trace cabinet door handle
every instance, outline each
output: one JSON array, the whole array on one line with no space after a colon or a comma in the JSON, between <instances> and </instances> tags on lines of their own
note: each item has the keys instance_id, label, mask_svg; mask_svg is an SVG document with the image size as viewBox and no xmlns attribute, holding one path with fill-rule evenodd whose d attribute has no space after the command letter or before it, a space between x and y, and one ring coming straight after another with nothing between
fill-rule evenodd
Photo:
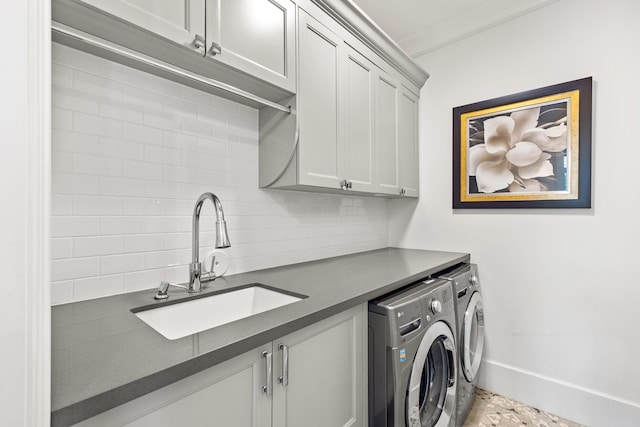
<instances>
[{"instance_id":1,"label":"cabinet door handle","mask_svg":"<svg viewBox=\"0 0 640 427\"><path fill-rule=\"evenodd\" d=\"M203 36L196 34L195 38L192 44L197 50L206 48L205 47L205 40Z\"/></svg>"},{"instance_id":2,"label":"cabinet door handle","mask_svg":"<svg viewBox=\"0 0 640 427\"><path fill-rule=\"evenodd\" d=\"M266 371L266 385L262 386L262 391L268 396L266 397L271 397L273 388L272 379L272 352L263 351L262 356L265 361Z\"/></svg>"},{"instance_id":3,"label":"cabinet door handle","mask_svg":"<svg viewBox=\"0 0 640 427\"><path fill-rule=\"evenodd\" d=\"M288 386L288 377L289 353L289 349L287 345L279 344L279 350L282 351L282 376L279 377L278 380L283 386Z\"/></svg>"},{"instance_id":4,"label":"cabinet door handle","mask_svg":"<svg viewBox=\"0 0 640 427\"><path fill-rule=\"evenodd\" d=\"M222 48L220 44L215 42L212 42L211 46L209 49L208 53L212 56L214 56L218 54L221 54Z\"/></svg>"}]
</instances>

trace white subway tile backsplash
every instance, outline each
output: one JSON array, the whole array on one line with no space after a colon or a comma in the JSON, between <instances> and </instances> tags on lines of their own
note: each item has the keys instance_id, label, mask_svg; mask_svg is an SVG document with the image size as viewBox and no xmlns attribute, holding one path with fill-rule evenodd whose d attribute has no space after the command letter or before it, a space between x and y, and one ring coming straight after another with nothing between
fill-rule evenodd
<instances>
[{"instance_id":1,"label":"white subway tile backsplash","mask_svg":"<svg viewBox=\"0 0 640 427\"><path fill-rule=\"evenodd\" d=\"M52 194L51 201L52 216L56 216L73 215L73 196L65 194Z\"/></svg>"},{"instance_id":2,"label":"white subway tile backsplash","mask_svg":"<svg viewBox=\"0 0 640 427\"><path fill-rule=\"evenodd\" d=\"M54 259L58 259L73 258L73 238L51 238L51 258Z\"/></svg>"},{"instance_id":3,"label":"white subway tile backsplash","mask_svg":"<svg viewBox=\"0 0 640 427\"><path fill-rule=\"evenodd\" d=\"M138 234L143 233L144 226L143 224L144 220L143 217L133 216L124 216L122 217L103 217L99 218L99 234L104 235L119 235Z\"/></svg>"},{"instance_id":4,"label":"white subway tile backsplash","mask_svg":"<svg viewBox=\"0 0 640 427\"><path fill-rule=\"evenodd\" d=\"M123 243L123 236L96 236L94 237L77 237L73 239L73 255L76 257L84 257L122 253Z\"/></svg>"},{"instance_id":5,"label":"white subway tile backsplash","mask_svg":"<svg viewBox=\"0 0 640 427\"><path fill-rule=\"evenodd\" d=\"M161 181L163 178L163 166L159 164L155 164L139 161L123 161L122 175L126 178L136 178L140 179Z\"/></svg>"},{"instance_id":6,"label":"white subway tile backsplash","mask_svg":"<svg viewBox=\"0 0 640 427\"><path fill-rule=\"evenodd\" d=\"M227 185L227 173L223 171L212 170L208 169L197 169L196 182L200 184L210 184L216 186L223 186Z\"/></svg>"},{"instance_id":7,"label":"white subway tile backsplash","mask_svg":"<svg viewBox=\"0 0 640 427\"><path fill-rule=\"evenodd\" d=\"M119 83L110 79L91 73L79 70L74 70L74 89L86 93L112 99L122 99L122 85Z\"/></svg>"},{"instance_id":8,"label":"white subway tile backsplash","mask_svg":"<svg viewBox=\"0 0 640 427\"><path fill-rule=\"evenodd\" d=\"M99 194L99 176L80 176L75 174L52 172L52 193L57 194Z\"/></svg>"},{"instance_id":9,"label":"white subway tile backsplash","mask_svg":"<svg viewBox=\"0 0 640 427\"><path fill-rule=\"evenodd\" d=\"M197 178L198 174L196 169L187 167L169 166L163 166L163 180L170 182L191 183L195 183L199 182Z\"/></svg>"},{"instance_id":10,"label":"white subway tile backsplash","mask_svg":"<svg viewBox=\"0 0 640 427\"><path fill-rule=\"evenodd\" d=\"M124 282L123 284L124 288L124 292L132 292L147 289L156 288L164 278L164 269L155 269L151 270L146 270L123 274Z\"/></svg>"},{"instance_id":11,"label":"white subway tile backsplash","mask_svg":"<svg viewBox=\"0 0 640 427\"><path fill-rule=\"evenodd\" d=\"M171 251L153 252L149 252L144 254L144 264L147 269L152 269L172 267L183 265L182 250L169 250Z\"/></svg>"},{"instance_id":12,"label":"white subway tile backsplash","mask_svg":"<svg viewBox=\"0 0 640 427\"><path fill-rule=\"evenodd\" d=\"M51 222L51 233L52 237L69 237L84 236L99 235L100 223L99 218L95 217L63 216L53 216Z\"/></svg>"},{"instance_id":13,"label":"white subway tile backsplash","mask_svg":"<svg viewBox=\"0 0 640 427\"><path fill-rule=\"evenodd\" d=\"M217 157L225 158L227 151L227 143L219 140L208 139L204 138L198 138L197 143L197 152L202 153L210 154Z\"/></svg>"},{"instance_id":14,"label":"white subway tile backsplash","mask_svg":"<svg viewBox=\"0 0 640 427\"><path fill-rule=\"evenodd\" d=\"M113 274L137 271L145 269L144 260L145 255L140 253L128 254L105 256L100 257L100 275L109 275Z\"/></svg>"},{"instance_id":15,"label":"white subway tile backsplash","mask_svg":"<svg viewBox=\"0 0 640 427\"><path fill-rule=\"evenodd\" d=\"M107 157L83 154L73 154L73 172L76 174L96 175L105 176L122 176L122 160Z\"/></svg>"},{"instance_id":16,"label":"white subway tile backsplash","mask_svg":"<svg viewBox=\"0 0 640 427\"><path fill-rule=\"evenodd\" d=\"M56 305L68 302L73 300L73 280L69 280L65 281L53 281L51 284L51 304Z\"/></svg>"},{"instance_id":17,"label":"white subway tile backsplash","mask_svg":"<svg viewBox=\"0 0 640 427\"><path fill-rule=\"evenodd\" d=\"M181 152L184 153L191 151L197 151L198 146L198 142L196 137L192 135L188 135L176 132L165 131L163 135L163 145L168 148L183 150L185 150Z\"/></svg>"},{"instance_id":18,"label":"white subway tile backsplash","mask_svg":"<svg viewBox=\"0 0 640 427\"><path fill-rule=\"evenodd\" d=\"M98 97L94 95L89 95L74 89L63 87L58 87L54 86L52 93L52 106L68 110L77 111L93 114L98 114Z\"/></svg>"},{"instance_id":19,"label":"white subway tile backsplash","mask_svg":"<svg viewBox=\"0 0 640 427\"><path fill-rule=\"evenodd\" d=\"M163 109L165 112L192 117L197 115L197 105L193 103L186 102L179 99L166 97L163 101Z\"/></svg>"},{"instance_id":20,"label":"white subway tile backsplash","mask_svg":"<svg viewBox=\"0 0 640 427\"><path fill-rule=\"evenodd\" d=\"M158 128L171 131L175 131L180 130L180 122L177 117L172 114L159 111L155 111L153 112L144 114L144 125L150 127L154 128Z\"/></svg>"},{"instance_id":21,"label":"white subway tile backsplash","mask_svg":"<svg viewBox=\"0 0 640 427\"><path fill-rule=\"evenodd\" d=\"M119 121L106 118L91 114L87 114L75 111L73 114L73 130L76 132L100 136L118 138L122 136L123 123Z\"/></svg>"},{"instance_id":22,"label":"white subway tile backsplash","mask_svg":"<svg viewBox=\"0 0 640 427\"><path fill-rule=\"evenodd\" d=\"M167 183L160 181L145 181L145 197L160 198L178 199L183 197L182 191L182 187L180 183Z\"/></svg>"},{"instance_id":23,"label":"white subway tile backsplash","mask_svg":"<svg viewBox=\"0 0 640 427\"><path fill-rule=\"evenodd\" d=\"M99 258L95 257L91 257L89 258L76 258L68 259L52 260L51 269L52 281L58 281L82 278L99 276L100 272L100 265Z\"/></svg>"},{"instance_id":24,"label":"white subway tile backsplash","mask_svg":"<svg viewBox=\"0 0 640 427\"><path fill-rule=\"evenodd\" d=\"M226 251L230 258L229 274L383 247L387 246L387 200L258 189L258 115L256 109L224 99L65 47L53 44L52 209L52 300L55 304L156 287L160 281L186 282L191 255L191 217L195 201L202 192L214 192L222 201L232 244ZM204 202L200 225L201 258L212 249L215 241L215 214L210 202Z\"/></svg>"},{"instance_id":25,"label":"white subway tile backsplash","mask_svg":"<svg viewBox=\"0 0 640 427\"><path fill-rule=\"evenodd\" d=\"M165 235L165 249L169 250L176 249L180 249L191 248L192 236L191 232L184 232L182 233L171 233Z\"/></svg>"},{"instance_id":26,"label":"white subway tile backsplash","mask_svg":"<svg viewBox=\"0 0 640 427\"><path fill-rule=\"evenodd\" d=\"M72 88L73 84L73 71L71 68L54 63L53 62L51 71L52 75L52 86L59 88Z\"/></svg>"},{"instance_id":27,"label":"white subway tile backsplash","mask_svg":"<svg viewBox=\"0 0 640 427\"><path fill-rule=\"evenodd\" d=\"M144 146L144 160L147 162L164 164L171 165L180 165L180 152L179 150L161 147L151 146Z\"/></svg>"},{"instance_id":28,"label":"white subway tile backsplash","mask_svg":"<svg viewBox=\"0 0 640 427\"><path fill-rule=\"evenodd\" d=\"M184 132L198 136L202 137L211 138L212 136L216 136L223 137L223 131L225 128L224 126L216 127L214 133L214 126L210 123L198 121L199 120L188 118L182 119L181 130Z\"/></svg>"},{"instance_id":29,"label":"white subway tile backsplash","mask_svg":"<svg viewBox=\"0 0 640 427\"><path fill-rule=\"evenodd\" d=\"M124 236L124 252L127 253L141 252L160 251L164 249L164 234L143 234L141 235L130 235Z\"/></svg>"},{"instance_id":30,"label":"white subway tile backsplash","mask_svg":"<svg viewBox=\"0 0 640 427\"><path fill-rule=\"evenodd\" d=\"M121 178L117 177L101 176L99 183L99 190L100 194L107 195L130 196L144 196L145 192L145 181L140 179Z\"/></svg>"},{"instance_id":31,"label":"white subway tile backsplash","mask_svg":"<svg viewBox=\"0 0 640 427\"><path fill-rule=\"evenodd\" d=\"M140 198L125 198L124 200L123 211L124 215L131 216L148 216L161 215L165 214L165 207L166 203L162 199Z\"/></svg>"},{"instance_id":32,"label":"white subway tile backsplash","mask_svg":"<svg viewBox=\"0 0 640 427\"><path fill-rule=\"evenodd\" d=\"M138 106L135 106L125 102L105 98L101 98L99 105L98 114L101 116L113 119L141 124L144 120L144 110Z\"/></svg>"},{"instance_id":33,"label":"white subway tile backsplash","mask_svg":"<svg viewBox=\"0 0 640 427\"><path fill-rule=\"evenodd\" d=\"M133 123L123 123L123 139L130 141L154 145L162 145L162 136L163 134L161 129L150 127Z\"/></svg>"},{"instance_id":34,"label":"white subway tile backsplash","mask_svg":"<svg viewBox=\"0 0 640 427\"><path fill-rule=\"evenodd\" d=\"M51 113L52 129L57 130L71 130L73 126L73 118L72 111L54 107L51 108Z\"/></svg>"},{"instance_id":35,"label":"white subway tile backsplash","mask_svg":"<svg viewBox=\"0 0 640 427\"><path fill-rule=\"evenodd\" d=\"M52 150L57 151L62 151L74 153L96 154L100 154L100 141L99 137L92 135L81 134L65 130L58 130L54 129L52 132Z\"/></svg>"},{"instance_id":36,"label":"white subway tile backsplash","mask_svg":"<svg viewBox=\"0 0 640 427\"><path fill-rule=\"evenodd\" d=\"M75 280L73 285L74 299L78 301L118 294L123 292L123 279L122 275L109 275L105 276L95 277Z\"/></svg>"},{"instance_id":37,"label":"white subway tile backsplash","mask_svg":"<svg viewBox=\"0 0 640 427\"><path fill-rule=\"evenodd\" d=\"M73 154L71 153L59 151L52 151L51 156L51 168L52 172L73 173Z\"/></svg>"},{"instance_id":38,"label":"white subway tile backsplash","mask_svg":"<svg viewBox=\"0 0 640 427\"><path fill-rule=\"evenodd\" d=\"M144 145L140 143L134 143L134 142L117 139L107 138L99 138L99 154L104 157L109 157L130 160L142 160L144 156Z\"/></svg>"},{"instance_id":39,"label":"white subway tile backsplash","mask_svg":"<svg viewBox=\"0 0 640 427\"><path fill-rule=\"evenodd\" d=\"M183 231L183 218L181 217L161 216L143 217L143 233L168 233L179 232Z\"/></svg>"}]
</instances>

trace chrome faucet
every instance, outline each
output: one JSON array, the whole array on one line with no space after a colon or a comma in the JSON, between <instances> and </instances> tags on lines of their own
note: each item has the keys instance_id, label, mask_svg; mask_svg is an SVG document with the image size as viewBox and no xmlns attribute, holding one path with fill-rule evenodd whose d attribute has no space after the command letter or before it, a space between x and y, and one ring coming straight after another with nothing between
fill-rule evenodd
<instances>
[{"instance_id":1,"label":"chrome faucet","mask_svg":"<svg viewBox=\"0 0 640 427\"><path fill-rule=\"evenodd\" d=\"M230 246L230 242L226 226L222 204L216 195L207 191L198 198L194 207L192 222L192 262L189 268L189 281L187 289L189 293L196 293L202 291L202 283L213 281L216 277L213 271L202 273L202 266L199 260L199 221L201 208L205 200L211 200L214 206L216 215L216 239L215 248L226 248Z\"/></svg>"}]
</instances>

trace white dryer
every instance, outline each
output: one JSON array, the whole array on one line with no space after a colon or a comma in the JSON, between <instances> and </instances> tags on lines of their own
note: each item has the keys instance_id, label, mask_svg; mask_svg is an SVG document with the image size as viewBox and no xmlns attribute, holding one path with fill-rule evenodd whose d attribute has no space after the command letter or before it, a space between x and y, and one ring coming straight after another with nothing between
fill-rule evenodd
<instances>
[{"instance_id":1,"label":"white dryer","mask_svg":"<svg viewBox=\"0 0 640 427\"><path fill-rule=\"evenodd\" d=\"M442 279L448 280L452 283L457 303L456 318L459 362L458 366L459 376L457 391L457 407L455 423L456 427L462 426L469 413L474 402L479 370L484 346L484 312L482 298L480 291L480 283L477 271L477 265L464 263L437 275Z\"/></svg>"},{"instance_id":2,"label":"white dryer","mask_svg":"<svg viewBox=\"0 0 640 427\"><path fill-rule=\"evenodd\" d=\"M454 335L455 327L455 302L450 281L438 279L427 279L369 304L369 427L452 427L455 415L457 370L457 352Z\"/></svg>"}]
</instances>

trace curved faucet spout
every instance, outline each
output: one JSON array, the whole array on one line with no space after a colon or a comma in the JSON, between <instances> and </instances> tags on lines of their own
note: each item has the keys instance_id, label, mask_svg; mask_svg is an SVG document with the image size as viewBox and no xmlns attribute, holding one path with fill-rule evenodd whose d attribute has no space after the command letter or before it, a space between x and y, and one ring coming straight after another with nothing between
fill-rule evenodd
<instances>
[{"instance_id":1,"label":"curved faucet spout","mask_svg":"<svg viewBox=\"0 0 640 427\"><path fill-rule=\"evenodd\" d=\"M192 262L190 265L190 273L188 292L200 292L202 288L201 283L216 279L212 271L205 278L201 272L201 264L199 261L199 227L200 211L205 200L210 200L214 206L216 215L216 248L225 248L230 246L230 242L226 226L222 205L218 197L214 194L210 192L205 192L197 200L194 208L192 220Z\"/></svg>"}]
</instances>

